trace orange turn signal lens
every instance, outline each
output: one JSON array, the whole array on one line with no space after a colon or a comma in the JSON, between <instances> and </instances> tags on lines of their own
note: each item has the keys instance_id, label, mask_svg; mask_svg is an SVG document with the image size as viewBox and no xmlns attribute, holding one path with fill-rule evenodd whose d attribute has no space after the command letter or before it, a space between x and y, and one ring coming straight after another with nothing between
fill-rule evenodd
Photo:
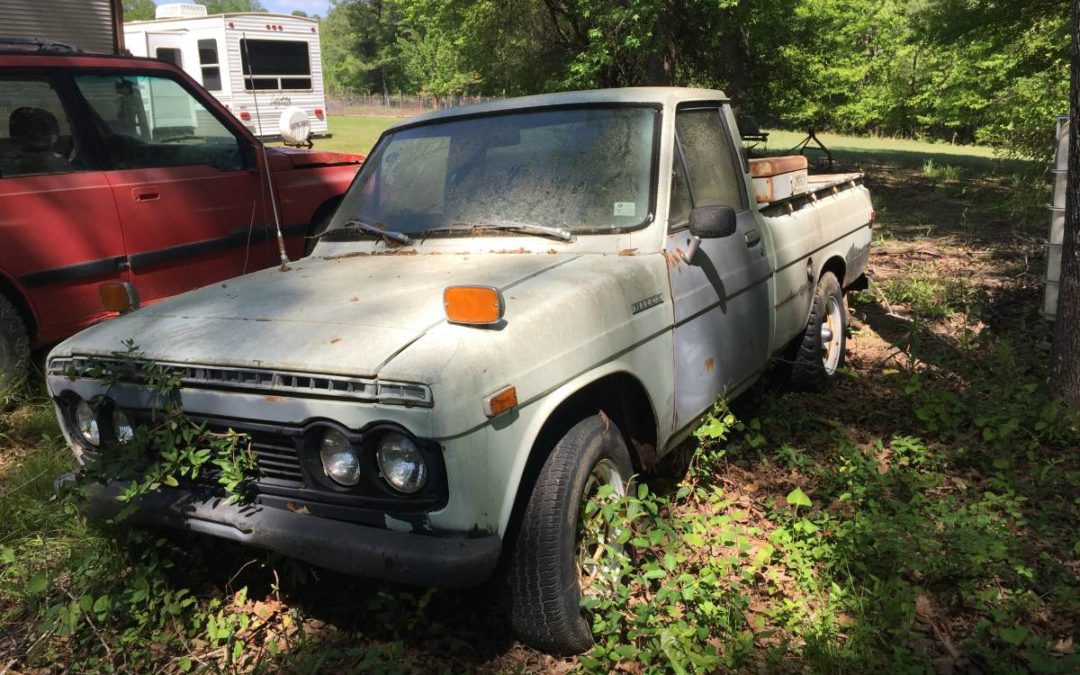
<instances>
[{"instance_id":1,"label":"orange turn signal lens","mask_svg":"<svg viewBox=\"0 0 1080 675\"><path fill-rule=\"evenodd\" d=\"M447 320L452 323L468 325L492 325L497 323L502 319L505 307L502 295L497 288L485 286L451 286L444 289L444 306Z\"/></svg>"},{"instance_id":2,"label":"orange turn signal lens","mask_svg":"<svg viewBox=\"0 0 1080 675\"><path fill-rule=\"evenodd\" d=\"M516 406L518 402L516 394L516 388L513 386L507 386L484 399L483 403L485 415L490 418L498 415Z\"/></svg>"},{"instance_id":3,"label":"orange turn signal lens","mask_svg":"<svg viewBox=\"0 0 1080 675\"><path fill-rule=\"evenodd\" d=\"M124 313L136 309L139 303L137 294L133 286L126 282L106 282L99 285L99 294L103 308L107 311Z\"/></svg>"}]
</instances>

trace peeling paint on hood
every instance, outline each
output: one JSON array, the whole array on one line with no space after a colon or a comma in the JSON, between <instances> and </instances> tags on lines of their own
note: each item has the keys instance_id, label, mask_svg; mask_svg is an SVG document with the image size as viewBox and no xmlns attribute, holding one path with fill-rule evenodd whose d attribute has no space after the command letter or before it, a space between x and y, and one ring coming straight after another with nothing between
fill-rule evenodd
<instances>
[{"instance_id":1,"label":"peeling paint on hood","mask_svg":"<svg viewBox=\"0 0 1080 675\"><path fill-rule=\"evenodd\" d=\"M291 264L291 271L265 270L176 296L106 323L96 325L57 347L53 355L69 355L74 341L79 355L105 355L121 349L123 340L130 339L152 360L372 376L399 352L445 319L442 304L443 288L453 284L482 284L503 288L571 260L575 256L478 254L461 256L391 255L328 259L310 258Z\"/></svg>"}]
</instances>

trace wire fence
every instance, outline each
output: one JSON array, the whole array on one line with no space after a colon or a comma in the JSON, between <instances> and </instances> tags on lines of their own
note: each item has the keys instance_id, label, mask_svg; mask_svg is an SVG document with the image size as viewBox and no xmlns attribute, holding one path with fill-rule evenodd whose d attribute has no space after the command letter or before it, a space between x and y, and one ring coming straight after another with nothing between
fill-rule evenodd
<instances>
[{"instance_id":1,"label":"wire fence","mask_svg":"<svg viewBox=\"0 0 1080 675\"><path fill-rule=\"evenodd\" d=\"M327 96L327 107L329 115L380 116L410 116L430 111L496 100L502 97L460 95L440 97L398 93L384 96L380 94L343 94Z\"/></svg>"}]
</instances>

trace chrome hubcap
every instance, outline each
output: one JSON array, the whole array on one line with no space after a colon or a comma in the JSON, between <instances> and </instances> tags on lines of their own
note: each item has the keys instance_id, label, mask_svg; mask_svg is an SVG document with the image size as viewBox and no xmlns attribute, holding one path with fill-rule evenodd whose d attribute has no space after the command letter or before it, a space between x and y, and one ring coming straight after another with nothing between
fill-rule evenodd
<instances>
[{"instance_id":1,"label":"chrome hubcap","mask_svg":"<svg viewBox=\"0 0 1080 675\"><path fill-rule=\"evenodd\" d=\"M843 326L843 314L845 310L843 301L831 296L826 299L826 309L825 316L820 328L821 334L822 356L823 364L827 373L832 375L838 368L842 351L842 340L836 339Z\"/></svg>"},{"instance_id":2,"label":"chrome hubcap","mask_svg":"<svg viewBox=\"0 0 1080 675\"><path fill-rule=\"evenodd\" d=\"M602 459L592 470L586 482L581 501L576 559L579 585L583 595L599 591L597 581L614 580L621 570L621 559L615 551L621 530L617 523L605 517L601 510L604 505L626 495L625 481L615 463L609 459ZM603 486L611 486L611 492L601 498L600 492Z\"/></svg>"}]
</instances>

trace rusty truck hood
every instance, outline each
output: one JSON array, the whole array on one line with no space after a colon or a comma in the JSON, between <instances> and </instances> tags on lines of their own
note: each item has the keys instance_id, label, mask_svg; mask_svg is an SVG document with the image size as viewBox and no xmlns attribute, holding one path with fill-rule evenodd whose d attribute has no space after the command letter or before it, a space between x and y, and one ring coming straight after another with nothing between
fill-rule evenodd
<instances>
[{"instance_id":1,"label":"rusty truck hood","mask_svg":"<svg viewBox=\"0 0 1080 675\"><path fill-rule=\"evenodd\" d=\"M326 259L311 257L292 263L290 271L265 270L192 291L140 309L125 316L92 327L58 346L52 355L106 356L122 349L124 340L132 340L148 359L173 363L203 364L373 376L395 356L445 320L442 297L444 287L454 284L484 284L504 289L525 278L537 276L575 257L566 255L471 254L467 255L369 255Z\"/></svg>"}]
</instances>

